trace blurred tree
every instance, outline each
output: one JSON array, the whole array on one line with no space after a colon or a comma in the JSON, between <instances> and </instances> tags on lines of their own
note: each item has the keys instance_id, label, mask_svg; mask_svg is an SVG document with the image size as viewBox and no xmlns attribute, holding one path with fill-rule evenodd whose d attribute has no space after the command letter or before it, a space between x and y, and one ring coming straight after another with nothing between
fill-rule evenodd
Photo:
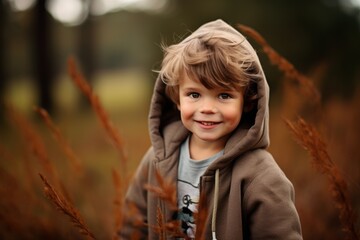
<instances>
[{"instance_id":1,"label":"blurred tree","mask_svg":"<svg viewBox=\"0 0 360 240\"><path fill-rule=\"evenodd\" d=\"M51 111L53 107L51 92L54 75L54 66L62 66L69 54L77 54L78 59L85 76L90 82L95 71L101 68L107 70L134 67L145 69L158 69L163 55L158 44L164 40L167 45L176 42L190 31L195 29L205 22L219 18L223 19L234 26L239 23L245 24L259 31L272 46L289 60L302 72L310 75L319 66L326 66L319 82L325 95L345 95L350 96L359 77L360 61L357 57L360 53L358 45L360 38L359 24L357 19L343 10L339 4L339 0L295 0L290 2L285 0L266 1L262 0L227 0L223 1L211 0L206 1L176 0L168 0L166 11L153 13L129 10L122 10L110 12L102 16L93 16L89 14L92 4L99 3L101 0L81 0L88 18L80 25L71 27L62 25L50 18L45 7L46 0L38 0L36 6L30 12L34 17L34 59L32 55L29 62L19 62L17 55L8 54L11 62L15 62L13 69L5 69L10 73L19 72L33 64L36 75L36 81L39 91L39 104ZM272 67L260 48L255 44L272 88L275 91L281 75L276 68ZM6 37L11 41L25 42L23 33L16 35L9 33ZM4 28L4 8L0 13L0 33ZM17 29L12 25L8 25L6 29ZM0 1L2 6L8 1ZM0 81L1 90L4 81ZM1 63L0 72L3 67Z\"/></svg>"},{"instance_id":2,"label":"blurred tree","mask_svg":"<svg viewBox=\"0 0 360 240\"><path fill-rule=\"evenodd\" d=\"M94 17L90 13L94 3L94 0L82 0L83 4L83 14L87 15L86 19L79 27L77 38L77 48L79 58L79 62L81 66L81 70L84 76L87 81L92 82L94 74L96 71L96 58L95 54L96 48L96 37L95 30ZM80 97L81 101L80 102L81 107L85 107L89 106L87 99L82 95Z\"/></svg>"},{"instance_id":3,"label":"blurred tree","mask_svg":"<svg viewBox=\"0 0 360 240\"><path fill-rule=\"evenodd\" d=\"M51 93L54 80L54 73L52 48L51 25L51 19L46 9L46 0L38 0L35 6L34 13L34 19L35 17L34 26L34 39L35 73L36 77L35 77L37 85L39 97L39 105L43 108L50 112L54 111L53 110L54 104L53 97Z\"/></svg>"},{"instance_id":4,"label":"blurred tree","mask_svg":"<svg viewBox=\"0 0 360 240\"><path fill-rule=\"evenodd\" d=\"M83 2L84 14L87 14L87 18L81 25L79 28L78 37L78 48L80 61L82 66L82 70L85 77L88 81L91 81L94 73L96 69L95 59L96 43L95 28L93 16L92 17L89 13L93 5L94 0L82 0Z\"/></svg>"},{"instance_id":5,"label":"blurred tree","mask_svg":"<svg viewBox=\"0 0 360 240\"><path fill-rule=\"evenodd\" d=\"M5 13L6 13L4 4L5 5L4 1L0 1L0 125L2 125L3 121L3 116L4 114L2 105L4 100L5 86L6 77L5 68L5 50L4 52L5 46L5 25L6 17Z\"/></svg>"},{"instance_id":6,"label":"blurred tree","mask_svg":"<svg viewBox=\"0 0 360 240\"><path fill-rule=\"evenodd\" d=\"M349 14L340 6L340 0L299 0L295 1L279 0L270 1L258 0L246 0L242 1L234 0L219 1L211 0L204 2L185 0L168 0L173 5L171 14L164 14L163 18L169 18L163 22L163 28L170 37L174 32L183 34L184 30L193 30L205 22L219 18L223 19L233 25L240 23L250 26L262 34L265 38L279 53L283 55L305 74L309 74L320 66L325 66L325 71L318 81L323 93L324 97L336 95L350 98L354 92L355 86L359 81L360 58L358 58L360 51L358 44L360 40L359 21L356 15ZM259 56L266 59L262 61L270 83L275 91L278 84L279 74L269 63L260 50ZM257 45L253 46L259 50Z\"/></svg>"},{"instance_id":7,"label":"blurred tree","mask_svg":"<svg viewBox=\"0 0 360 240\"><path fill-rule=\"evenodd\" d=\"M4 91L6 78L5 71L5 50L4 52L5 46L5 36L6 16L5 3L4 1L0 1L0 105L4 101L3 96L4 98ZM1 109L0 111L0 116L1 114Z\"/></svg>"}]
</instances>

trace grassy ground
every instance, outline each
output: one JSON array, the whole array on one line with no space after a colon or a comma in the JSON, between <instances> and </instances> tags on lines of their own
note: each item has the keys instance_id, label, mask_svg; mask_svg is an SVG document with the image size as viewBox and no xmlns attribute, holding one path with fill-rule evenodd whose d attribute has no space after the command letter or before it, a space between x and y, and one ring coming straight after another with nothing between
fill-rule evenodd
<instances>
[{"instance_id":1,"label":"grassy ground","mask_svg":"<svg viewBox=\"0 0 360 240\"><path fill-rule=\"evenodd\" d=\"M83 166L83 171L76 170L43 122L32 114L34 101L36 95L30 83L21 80L20 85L10 86L6 96L20 115L30 123L30 128L41 140L49 160L56 170L68 193L89 227L98 239L110 239L114 231L115 220L114 211L115 207L114 202L116 193L112 173L114 169L121 171L120 157L92 108L80 109L79 90L65 77L60 79L55 91L57 111L52 117ZM10 121L6 120L1 129L0 142L0 192L2 196L0 203L0 237L4 239L36 239L43 237L54 239L81 238L68 219L52 207L50 201L45 198L43 191L43 185L37 173L41 173L50 177L34 154L34 145L41 145L23 137L24 129L10 118ZM296 193L296 203L302 223L304 239L343 239L344 235L340 225L338 211L333 201L326 177L316 172L311 163L309 155L295 141L289 130L285 125L283 119L294 119L298 115L303 113L310 119L316 115L304 109L303 97L284 85L281 101L271 105L270 114L271 151L277 161L294 185ZM100 73L92 84L111 120L122 136L128 159L128 173L133 172L150 143L148 135L147 122L148 106L151 92L143 81L148 81L145 76L136 72ZM360 189L359 128L360 112L358 105L360 93L348 101L334 99L326 103L322 110L323 124L319 127L327 143L330 155L339 168L348 184L348 191L351 203L356 213L360 215L359 196Z\"/></svg>"},{"instance_id":2,"label":"grassy ground","mask_svg":"<svg viewBox=\"0 0 360 240\"><path fill-rule=\"evenodd\" d=\"M120 156L103 128L94 111L88 106L81 108L80 92L67 77L58 80L56 88L54 87L56 111L51 117L66 139L83 166L83 172L75 171L61 147L52 136L51 132L40 119L33 110L36 93L32 85L27 81L18 81L16 85L10 86L6 96L7 100L20 115L29 122L31 130L42 140L48 158L73 199L75 204L99 239L110 239L114 226L114 212L115 188L111 174L114 169L121 171ZM54 210L49 209L50 203L41 192L43 186L38 174L50 175L42 169L36 157L33 156L34 151L32 144L23 139L24 130L11 119L5 119L5 123L1 128L0 144L1 148L0 155L2 160L0 166L3 173L10 174L15 182L21 187L14 189L2 186L1 190L6 193L9 201L5 201L0 205L1 209L13 207L15 213L20 209L16 206L24 204L24 200L14 197L26 190L32 199L38 200L34 203L42 214L28 212L27 215L33 215L33 221L27 218L4 221L0 228L0 235L9 239L19 237L33 239L39 236L38 231L42 232L44 227L40 224L42 217L52 226L45 226L52 232L60 238L59 232L68 232L72 227L63 216ZM137 72L123 72L119 73L104 73L97 76L92 85L111 121L122 137L128 160L128 171L133 172L149 145L147 125L148 103L151 91L143 84L145 76ZM34 228L33 232L27 236L16 231L20 229L26 230L37 223L39 229ZM3 183L10 180L3 174ZM54 226L67 226L53 229ZM76 236L75 231L69 231Z\"/></svg>"}]
</instances>

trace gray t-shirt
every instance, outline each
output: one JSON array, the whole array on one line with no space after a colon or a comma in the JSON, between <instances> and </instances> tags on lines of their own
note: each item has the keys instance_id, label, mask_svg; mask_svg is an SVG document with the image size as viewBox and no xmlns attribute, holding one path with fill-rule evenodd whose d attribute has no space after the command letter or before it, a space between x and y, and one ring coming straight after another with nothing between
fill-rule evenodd
<instances>
[{"instance_id":1,"label":"gray t-shirt","mask_svg":"<svg viewBox=\"0 0 360 240\"><path fill-rule=\"evenodd\" d=\"M200 178L206 170L209 165L215 160L219 157L223 155L223 150L219 152L211 157L207 159L201 160L195 160L191 159L189 151L189 142L190 136L182 144L180 150L179 164L178 173L177 185L178 195L178 219L181 220L181 224L183 232L190 238L195 238L196 225L195 224L194 215L197 211L199 199L199 184Z\"/></svg>"}]
</instances>

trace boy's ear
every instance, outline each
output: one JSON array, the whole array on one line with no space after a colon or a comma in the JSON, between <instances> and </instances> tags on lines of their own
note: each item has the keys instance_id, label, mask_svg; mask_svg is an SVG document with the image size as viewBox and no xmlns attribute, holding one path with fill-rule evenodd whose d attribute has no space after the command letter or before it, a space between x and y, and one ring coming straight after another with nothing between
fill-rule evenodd
<instances>
[{"instance_id":1,"label":"boy's ear","mask_svg":"<svg viewBox=\"0 0 360 240\"><path fill-rule=\"evenodd\" d=\"M177 103L176 106L179 111L180 111L180 103Z\"/></svg>"}]
</instances>

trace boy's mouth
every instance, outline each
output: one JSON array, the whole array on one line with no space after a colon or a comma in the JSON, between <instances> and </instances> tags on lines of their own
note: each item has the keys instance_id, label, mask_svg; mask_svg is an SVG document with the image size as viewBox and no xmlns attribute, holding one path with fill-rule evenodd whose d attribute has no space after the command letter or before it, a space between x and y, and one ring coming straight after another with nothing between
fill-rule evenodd
<instances>
[{"instance_id":1,"label":"boy's mouth","mask_svg":"<svg viewBox=\"0 0 360 240\"><path fill-rule=\"evenodd\" d=\"M208 126L212 126L217 124L220 122L216 122L204 121L195 121L197 122L201 124L201 125Z\"/></svg>"},{"instance_id":2,"label":"boy's mouth","mask_svg":"<svg viewBox=\"0 0 360 240\"><path fill-rule=\"evenodd\" d=\"M201 122L201 124L208 126L214 125L216 123L212 122Z\"/></svg>"}]
</instances>

